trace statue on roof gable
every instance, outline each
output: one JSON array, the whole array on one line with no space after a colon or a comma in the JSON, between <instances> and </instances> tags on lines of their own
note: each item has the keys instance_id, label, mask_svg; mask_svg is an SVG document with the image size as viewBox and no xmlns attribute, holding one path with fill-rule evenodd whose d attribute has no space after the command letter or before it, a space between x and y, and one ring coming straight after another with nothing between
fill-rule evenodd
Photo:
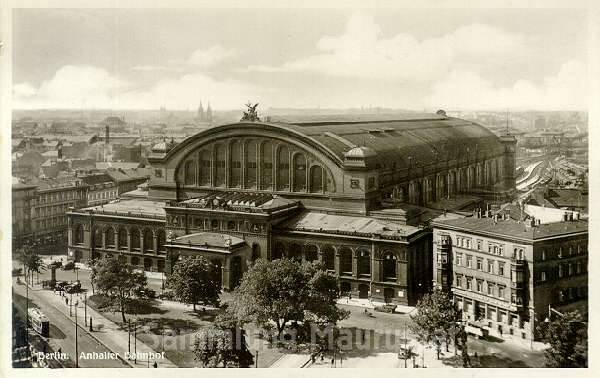
<instances>
[{"instance_id":1,"label":"statue on roof gable","mask_svg":"<svg viewBox=\"0 0 600 378\"><path fill-rule=\"evenodd\" d=\"M252 105L249 101L245 106L247 107L247 111L244 111L243 114L242 119L241 117L240 122L259 122L261 121L257 113L256 109L259 104L258 102L254 105Z\"/></svg>"}]
</instances>

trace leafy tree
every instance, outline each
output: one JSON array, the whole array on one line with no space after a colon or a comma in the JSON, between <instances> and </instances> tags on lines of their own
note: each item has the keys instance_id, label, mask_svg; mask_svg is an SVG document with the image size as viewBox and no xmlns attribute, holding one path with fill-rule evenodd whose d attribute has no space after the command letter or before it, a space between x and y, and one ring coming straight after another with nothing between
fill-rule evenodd
<instances>
[{"instance_id":1,"label":"leafy tree","mask_svg":"<svg viewBox=\"0 0 600 378\"><path fill-rule=\"evenodd\" d=\"M19 260L24 264L26 271L26 280L29 276L33 282L33 275L29 274L33 272L39 273L46 269L41 258L34 250L30 245L24 245L21 250L19 254Z\"/></svg>"},{"instance_id":2,"label":"leafy tree","mask_svg":"<svg viewBox=\"0 0 600 378\"><path fill-rule=\"evenodd\" d=\"M542 337L542 341L550 345L544 352L547 366L558 368L569 368L588 367L588 361L587 355L588 347L588 343L587 324L579 312L575 311L566 313L562 316L557 316L549 322L538 325L538 330Z\"/></svg>"},{"instance_id":3,"label":"leafy tree","mask_svg":"<svg viewBox=\"0 0 600 378\"><path fill-rule=\"evenodd\" d=\"M94 265L95 269L94 273L94 279L95 285L99 292L109 297L120 311L122 316L122 321L126 323L125 313L125 309L135 296L134 294L147 287L147 279L143 272L136 271L132 265L120 262L116 257L112 257L99 260Z\"/></svg>"},{"instance_id":4,"label":"leafy tree","mask_svg":"<svg viewBox=\"0 0 600 378\"><path fill-rule=\"evenodd\" d=\"M314 322L320 324L334 324L348 316L350 312L337 308L336 303L338 296L337 281L335 277L324 270L322 265L315 263L302 263L289 259L281 259L270 261L259 259L244 275L240 285L235 289L231 303L231 311L237 319L250 319L258 325L267 327L271 324L275 324L279 338L287 323L308 322Z\"/></svg>"},{"instance_id":5,"label":"leafy tree","mask_svg":"<svg viewBox=\"0 0 600 378\"><path fill-rule=\"evenodd\" d=\"M246 334L241 323L234 318L230 312L227 311L217 316L214 325L203 329L196 335L194 346L195 359L201 362L204 367L248 367L252 365L254 361L254 357L248 348L246 340Z\"/></svg>"},{"instance_id":6,"label":"leafy tree","mask_svg":"<svg viewBox=\"0 0 600 378\"><path fill-rule=\"evenodd\" d=\"M454 304L449 294L442 290L436 289L422 297L418 302L416 308L416 315L410 315L414 324L412 328L420 342L432 343L436 346L438 360L440 354L442 341L445 341L447 351L449 342L456 334L459 330L459 323L461 319L460 313Z\"/></svg>"},{"instance_id":7,"label":"leafy tree","mask_svg":"<svg viewBox=\"0 0 600 378\"><path fill-rule=\"evenodd\" d=\"M215 305L219 305L220 283L215 274L215 266L202 256L195 258L185 258L177 262L173 269L173 273L167 278L167 287L173 290L176 298L182 302L193 305L193 310L196 311L196 304L201 303Z\"/></svg>"}]
</instances>

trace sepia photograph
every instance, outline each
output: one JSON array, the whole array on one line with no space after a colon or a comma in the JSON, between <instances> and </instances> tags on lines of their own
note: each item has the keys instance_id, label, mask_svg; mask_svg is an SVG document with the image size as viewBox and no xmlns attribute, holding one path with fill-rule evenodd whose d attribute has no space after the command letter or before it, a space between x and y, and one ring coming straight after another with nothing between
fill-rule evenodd
<instances>
[{"instance_id":1,"label":"sepia photograph","mask_svg":"<svg viewBox=\"0 0 600 378\"><path fill-rule=\"evenodd\" d=\"M343 6L339 3L229 6L206 2L197 7L125 7L18 7L4 10L1 58L10 62L9 81L0 81L10 98L2 131L13 186L3 216L6 220L3 285L7 287L4 343L10 346L12 372L35 368L224 368L361 369L588 368L589 135L590 9L563 2L562 8L460 7Z\"/></svg>"}]
</instances>

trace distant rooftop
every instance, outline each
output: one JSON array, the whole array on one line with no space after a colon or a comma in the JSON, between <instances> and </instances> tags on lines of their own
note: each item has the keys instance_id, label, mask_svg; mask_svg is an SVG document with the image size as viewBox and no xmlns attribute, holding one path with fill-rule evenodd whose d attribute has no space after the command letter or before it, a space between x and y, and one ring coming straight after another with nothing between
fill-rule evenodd
<instances>
[{"instance_id":1,"label":"distant rooftop","mask_svg":"<svg viewBox=\"0 0 600 378\"><path fill-rule=\"evenodd\" d=\"M524 223L513 220L503 220L501 219L496 221L492 218L487 218L468 217L459 219L437 220L432 223L433 227L449 228L474 234L487 234L530 241L556 236L560 236L583 232L588 232L588 222L583 220L542 224L534 226L529 226Z\"/></svg>"},{"instance_id":2,"label":"distant rooftop","mask_svg":"<svg viewBox=\"0 0 600 378\"><path fill-rule=\"evenodd\" d=\"M107 204L89 207L76 210L76 212L80 212L86 213L90 210L95 214L102 215L100 214L144 217L146 216L165 219L164 202L146 200L144 199L128 199L126 200L119 200L113 201Z\"/></svg>"}]
</instances>

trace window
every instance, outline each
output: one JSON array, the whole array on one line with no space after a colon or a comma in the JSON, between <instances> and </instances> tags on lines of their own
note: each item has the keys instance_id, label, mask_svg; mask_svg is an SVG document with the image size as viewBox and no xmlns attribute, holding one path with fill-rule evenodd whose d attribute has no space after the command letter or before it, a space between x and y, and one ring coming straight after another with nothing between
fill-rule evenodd
<instances>
[{"instance_id":1,"label":"window","mask_svg":"<svg viewBox=\"0 0 600 378\"><path fill-rule=\"evenodd\" d=\"M468 255L467 254L466 259L467 267L470 268L472 267L472 256Z\"/></svg>"},{"instance_id":2,"label":"window","mask_svg":"<svg viewBox=\"0 0 600 378\"><path fill-rule=\"evenodd\" d=\"M293 173L294 185L293 190L297 192L300 191L306 191L306 159L303 154L297 153L299 154L294 155L293 162Z\"/></svg>"},{"instance_id":3,"label":"window","mask_svg":"<svg viewBox=\"0 0 600 378\"><path fill-rule=\"evenodd\" d=\"M290 178L289 174L290 160L290 153L287 147L284 146L279 149L278 154L278 159L277 163L278 168L277 187L278 190L288 190L290 186L289 185Z\"/></svg>"},{"instance_id":4,"label":"window","mask_svg":"<svg viewBox=\"0 0 600 378\"><path fill-rule=\"evenodd\" d=\"M502 276L504 276L504 263L499 262L498 265L498 274Z\"/></svg>"},{"instance_id":5,"label":"window","mask_svg":"<svg viewBox=\"0 0 600 378\"><path fill-rule=\"evenodd\" d=\"M357 179L351 179L350 182L350 187L353 189L358 189L359 187L359 180Z\"/></svg>"},{"instance_id":6,"label":"window","mask_svg":"<svg viewBox=\"0 0 600 378\"><path fill-rule=\"evenodd\" d=\"M545 271L541 271L541 273L540 278L541 282L545 282L546 280L546 273Z\"/></svg>"},{"instance_id":7,"label":"window","mask_svg":"<svg viewBox=\"0 0 600 378\"><path fill-rule=\"evenodd\" d=\"M568 274L569 276L573 275L573 266L570 262L568 265Z\"/></svg>"},{"instance_id":8,"label":"window","mask_svg":"<svg viewBox=\"0 0 600 378\"><path fill-rule=\"evenodd\" d=\"M471 239L466 239L466 246L469 250L471 247Z\"/></svg>"},{"instance_id":9,"label":"window","mask_svg":"<svg viewBox=\"0 0 600 378\"><path fill-rule=\"evenodd\" d=\"M219 228L219 221L214 219L212 220L211 221L211 229L214 230L218 230Z\"/></svg>"},{"instance_id":10,"label":"window","mask_svg":"<svg viewBox=\"0 0 600 378\"><path fill-rule=\"evenodd\" d=\"M201 186L210 186L211 168L211 159L210 152L206 151L202 151L199 153L200 165L200 175L199 182Z\"/></svg>"},{"instance_id":11,"label":"window","mask_svg":"<svg viewBox=\"0 0 600 378\"><path fill-rule=\"evenodd\" d=\"M368 188L370 189L375 188L375 178L373 177L369 177L368 182Z\"/></svg>"},{"instance_id":12,"label":"window","mask_svg":"<svg viewBox=\"0 0 600 378\"><path fill-rule=\"evenodd\" d=\"M582 265L580 261L577 262L576 270L577 274L580 274L581 272L581 265Z\"/></svg>"},{"instance_id":13,"label":"window","mask_svg":"<svg viewBox=\"0 0 600 378\"><path fill-rule=\"evenodd\" d=\"M240 141L232 141L230 145L230 168L229 187L240 187L242 182L241 180L242 164L242 150Z\"/></svg>"},{"instance_id":14,"label":"window","mask_svg":"<svg viewBox=\"0 0 600 378\"><path fill-rule=\"evenodd\" d=\"M482 249L482 242L483 244L482 240L477 240L477 250L481 251Z\"/></svg>"},{"instance_id":15,"label":"window","mask_svg":"<svg viewBox=\"0 0 600 378\"><path fill-rule=\"evenodd\" d=\"M505 290L503 286L498 286L498 297L503 298L505 298L504 294L504 290Z\"/></svg>"},{"instance_id":16,"label":"window","mask_svg":"<svg viewBox=\"0 0 600 378\"><path fill-rule=\"evenodd\" d=\"M467 288L466 286L467 290L472 290L472 278L468 277L466 280Z\"/></svg>"},{"instance_id":17,"label":"window","mask_svg":"<svg viewBox=\"0 0 600 378\"><path fill-rule=\"evenodd\" d=\"M558 267L558 274L559 278L562 278L564 274L563 269L563 267L561 263Z\"/></svg>"},{"instance_id":18,"label":"window","mask_svg":"<svg viewBox=\"0 0 600 378\"><path fill-rule=\"evenodd\" d=\"M477 280L477 292L482 292L483 290L483 281L479 280Z\"/></svg>"},{"instance_id":19,"label":"window","mask_svg":"<svg viewBox=\"0 0 600 378\"><path fill-rule=\"evenodd\" d=\"M461 276L457 274L456 277L456 286L458 287L462 287L462 276Z\"/></svg>"},{"instance_id":20,"label":"window","mask_svg":"<svg viewBox=\"0 0 600 378\"><path fill-rule=\"evenodd\" d=\"M490 260L488 260L487 269L488 267L488 273L492 273L493 275L494 271L494 261Z\"/></svg>"},{"instance_id":21,"label":"window","mask_svg":"<svg viewBox=\"0 0 600 378\"><path fill-rule=\"evenodd\" d=\"M541 252L541 260L544 261L546 260L546 252L547 251L543 250Z\"/></svg>"},{"instance_id":22,"label":"window","mask_svg":"<svg viewBox=\"0 0 600 378\"><path fill-rule=\"evenodd\" d=\"M155 177L160 178L162 177L162 170L158 169L156 169L154 173L155 173Z\"/></svg>"},{"instance_id":23,"label":"window","mask_svg":"<svg viewBox=\"0 0 600 378\"><path fill-rule=\"evenodd\" d=\"M558 256L558 258L562 258L563 256L563 251L561 246L559 249Z\"/></svg>"},{"instance_id":24,"label":"window","mask_svg":"<svg viewBox=\"0 0 600 378\"><path fill-rule=\"evenodd\" d=\"M483 259L479 258L477 258L477 270L483 270Z\"/></svg>"},{"instance_id":25,"label":"window","mask_svg":"<svg viewBox=\"0 0 600 378\"><path fill-rule=\"evenodd\" d=\"M456 253L455 257L455 261L456 265L457 265L461 266L462 264L462 253Z\"/></svg>"},{"instance_id":26,"label":"window","mask_svg":"<svg viewBox=\"0 0 600 378\"><path fill-rule=\"evenodd\" d=\"M488 283L487 286L487 294L489 295L493 295L494 293L494 284L490 283Z\"/></svg>"}]
</instances>

